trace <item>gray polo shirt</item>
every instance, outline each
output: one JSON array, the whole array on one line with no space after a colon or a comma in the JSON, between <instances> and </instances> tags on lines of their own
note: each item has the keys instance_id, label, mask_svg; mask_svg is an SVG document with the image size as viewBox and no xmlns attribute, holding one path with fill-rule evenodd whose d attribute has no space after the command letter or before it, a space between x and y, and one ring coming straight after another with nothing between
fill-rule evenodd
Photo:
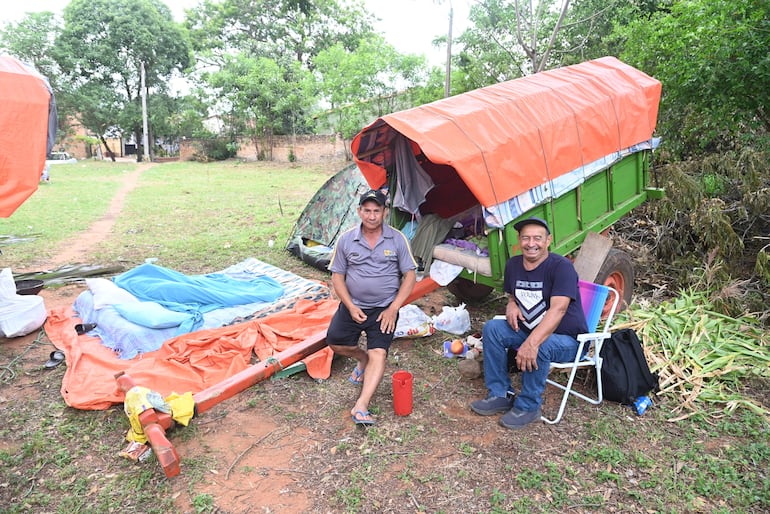
<instances>
[{"instance_id":1,"label":"gray polo shirt","mask_svg":"<svg viewBox=\"0 0 770 514\"><path fill-rule=\"evenodd\" d=\"M409 243L404 234L384 223L381 236L374 248L370 248L361 232L360 225L345 232L338 239L329 266L331 272L345 275L345 282L354 304L361 308L386 307L395 299L404 273L416 269L417 265L410 249Z\"/></svg>"}]
</instances>

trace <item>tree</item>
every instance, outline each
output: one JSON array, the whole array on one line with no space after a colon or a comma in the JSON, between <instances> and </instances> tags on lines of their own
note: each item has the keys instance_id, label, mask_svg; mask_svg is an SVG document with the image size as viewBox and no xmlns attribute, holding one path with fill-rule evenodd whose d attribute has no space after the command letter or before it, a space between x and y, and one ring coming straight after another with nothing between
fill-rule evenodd
<instances>
[{"instance_id":1,"label":"tree","mask_svg":"<svg viewBox=\"0 0 770 514\"><path fill-rule=\"evenodd\" d=\"M348 50L340 43L319 53L313 62L318 80L320 91L331 107L334 130L346 139L352 138L363 125L376 117L393 111L403 91L408 91L425 82L428 70L424 57L400 54L378 34L361 41L353 51Z\"/></svg>"},{"instance_id":2,"label":"tree","mask_svg":"<svg viewBox=\"0 0 770 514\"><path fill-rule=\"evenodd\" d=\"M230 128L236 133L248 135L254 144L257 158L262 159L270 157L264 149L260 150L260 141L267 140L266 148L270 151L273 134L294 133L297 124L313 99L314 88L311 74L303 69L298 62L279 63L266 57L253 58L242 53L232 57L226 57L225 62L221 69L206 75L205 80L214 90L230 120Z\"/></svg>"},{"instance_id":3,"label":"tree","mask_svg":"<svg viewBox=\"0 0 770 514\"><path fill-rule=\"evenodd\" d=\"M170 10L159 0L73 0L64 10L64 28L55 44L61 50L57 61L71 86L71 101L79 106L79 117L84 126L101 135L106 127L117 126L134 135L137 141L142 141L142 128L140 79L141 67L145 67L147 91L164 92L173 73L186 69L190 63L190 44L185 30L173 21Z\"/></svg>"},{"instance_id":4,"label":"tree","mask_svg":"<svg viewBox=\"0 0 770 514\"><path fill-rule=\"evenodd\" d=\"M166 122L170 127L168 132L180 138L188 138L211 137L210 133L205 127L203 121L209 116L209 102L205 95L202 91L198 90L181 98L175 100L176 109L171 111Z\"/></svg>"},{"instance_id":5,"label":"tree","mask_svg":"<svg viewBox=\"0 0 770 514\"><path fill-rule=\"evenodd\" d=\"M204 56L209 64L220 64L227 54L244 51L249 56L281 59L285 56L290 56L295 60L308 66L319 52L336 44L340 44L349 49L355 48L359 41L372 33L371 18L361 7L342 5L336 0L227 0L219 2L205 1L199 8L189 11L186 23L191 33L196 52Z\"/></svg>"},{"instance_id":6,"label":"tree","mask_svg":"<svg viewBox=\"0 0 770 514\"><path fill-rule=\"evenodd\" d=\"M661 11L647 19L639 19L618 31L626 42L622 58L659 79L663 84L663 97L660 117L669 148L682 155L709 150L723 149L746 138L745 142L756 145L759 137L767 141L770 130L770 100L767 94L770 88L770 4L750 0L727 0L720 2L705 0L689 0L674 3L669 11Z\"/></svg>"},{"instance_id":7,"label":"tree","mask_svg":"<svg viewBox=\"0 0 770 514\"><path fill-rule=\"evenodd\" d=\"M573 0L566 20L560 32L561 47L557 51L562 65L574 64L605 56L619 56L624 47L624 39L617 37L615 30L637 20L646 20L654 13L669 6L672 0Z\"/></svg>"},{"instance_id":8,"label":"tree","mask_svg":"<svg viewBox=\"0 0 770 514\"><path fill-rule=\"evenodd\" d=\"M637 19L646 19L653 13L669 4L671 0L514 0L482 0L472 7L470 15L473 25L458 38L464 49L454 60L458 69L454 89L467 90L552 68L581 62L608 55L619 55L625 41L615 35L615 28L624 26Z\"/></svg>"},{"instance_id":9,"label":"tree","mask_svg":"<svg viewBox=\"0 0 770 514\"><path fill-rule=\"evenodd\" d=\"M464 49L459 60L460 67L466 69L464 76L470 81L469 86L478 87L538 72L558 64L558 56L553 56L554 50L558 48L559 40L558 35L569 9L570 0L561 0L560 6L553 0L528 1L482 0L471 8L470 17L473 25L458 38Z\"/></svg>"},{"instance_id":10,"label":"tree","mask_svg":"<svg viewBox=\"0 0 770 514\"><path fill-rule=\"evenodd\" d=\"M59 71L55 59L56 53L55 39L61 31L61 27L53 12L39 12L35 13L27 13L19 22L6 24L0 31L0 48L24 62L31 64L42 74L47 77L54 88Z\"/></svg>"}]
</instances>

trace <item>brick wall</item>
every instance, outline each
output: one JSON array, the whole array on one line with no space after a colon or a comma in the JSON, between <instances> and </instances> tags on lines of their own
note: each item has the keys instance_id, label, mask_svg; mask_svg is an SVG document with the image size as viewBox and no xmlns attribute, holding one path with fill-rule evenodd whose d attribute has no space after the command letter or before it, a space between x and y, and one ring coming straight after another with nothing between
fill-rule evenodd
<instances>
[{"instance_id":1,"label":"brick wall","mask_svg":"<svg viewBox=\"0 0 770 514\"><path fill-rule=\"evenodd\" d=\"M346 158L346 152L349 152L349 143L338 137L330 135L303 135L299 136L277 136L273 137L272 156L272 161L279 162L290 162L290 155L293 151L294 160L298 162L315 162L333 160L341 160ZM251 140L244 138L239 141L240 146L236 157L249 161L258 161L257 150ZM195 140L183 140L180 145L180 160L191 160L194 154L199 151Z\"/></svg>"}]
</instances>

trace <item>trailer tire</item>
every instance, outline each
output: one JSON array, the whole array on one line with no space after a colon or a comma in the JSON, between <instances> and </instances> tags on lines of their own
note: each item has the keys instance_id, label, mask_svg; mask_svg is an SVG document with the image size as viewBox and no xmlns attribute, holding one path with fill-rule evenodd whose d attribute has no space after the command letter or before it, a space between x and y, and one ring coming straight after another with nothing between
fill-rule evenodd
<instances>
[{"instance_id":1,"label":"trailer tire","mask_svg":"<svg viewBox=\"0 0 770 514\"><path fill-rule=\"evenodd\" d=\"M620 250L612 248L609 251L596 277L595 283L603 284L613 288L618 291L620 298L620 303L619 310L623 310L630 304L633 292L634 276L634 268L632 259L628 254Z\"/></svg>"},{"instance_id":2,"label":"trailer tire","mask_svg":"<svg viewBox=\"0 0 770 514\"><path fill-rule=\"evenodd\" d=\"M467 279L461 278L456 278L447 285L447 289L456 297L462 301L467 302L478 302L484 299L493 291L492 287L483 284L475 283Z\"/></svg>"}]
</instances>

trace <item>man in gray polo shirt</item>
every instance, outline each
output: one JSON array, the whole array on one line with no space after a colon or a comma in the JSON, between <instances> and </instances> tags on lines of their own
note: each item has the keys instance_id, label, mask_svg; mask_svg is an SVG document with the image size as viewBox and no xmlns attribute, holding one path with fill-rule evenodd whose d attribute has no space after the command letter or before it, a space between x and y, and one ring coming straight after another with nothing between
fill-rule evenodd
<instances>
[{"instance_id":1,"label":"man in gray polo shirt","mask_svg":"<svg viewBox=\"0 0 770 514\"><path fill-rule=\"evenodd\" d=\"M342 234L338 239L329 267L332 274L332 285L341 305L327 329L327 343L334 352L358 361L349 378L350 383L362 386L360 396L351 410L351 417L356 425L373 425L374 421L368 409L372 397L384 375L387 354L395 331L399 309L409 296L416 281L416 263L406 238L401 232L384 223L387 210L387 198L380 190L370 190L361 196L358 209L361 224ZM362 330L367 335L367 350L359 348L358 341Z\"/></svg>"}]
</instances>

